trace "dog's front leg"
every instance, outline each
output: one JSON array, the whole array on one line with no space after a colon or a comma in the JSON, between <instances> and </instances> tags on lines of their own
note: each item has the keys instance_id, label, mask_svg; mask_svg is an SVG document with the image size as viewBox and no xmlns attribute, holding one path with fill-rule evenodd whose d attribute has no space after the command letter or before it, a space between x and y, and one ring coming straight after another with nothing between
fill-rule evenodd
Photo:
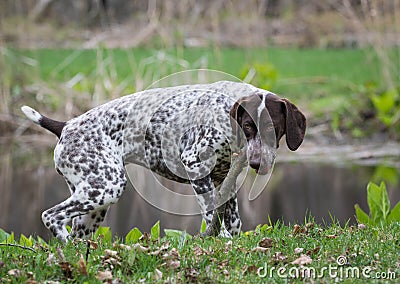
<instances>
[{"instance_id":1,"label":"dog's front leg","mask_svg":"<svg viewBox=\"0 0 400 284\"><path fill-rule=\"evenodd\" d=\"M196 194L196 198L201 211L202 216L205 221L208 228L212 221L214 209L214 202L215 188L210 176L206 176L206 177L192 181L191 182L193 188Z\"/></svg>"},{"instance_id":2,"label":"dog's front leg","mask_svg":"<svg viewBox=\"0 0 400 284\"><path fill-rule=\"evenodd\" d=\"M234 197L233 197L226 203L225 208L224 224L227 231L232 236L239 235L241 228L242 224L239 213L238 202L236 193Z\"/></svg>"}]
</instances>

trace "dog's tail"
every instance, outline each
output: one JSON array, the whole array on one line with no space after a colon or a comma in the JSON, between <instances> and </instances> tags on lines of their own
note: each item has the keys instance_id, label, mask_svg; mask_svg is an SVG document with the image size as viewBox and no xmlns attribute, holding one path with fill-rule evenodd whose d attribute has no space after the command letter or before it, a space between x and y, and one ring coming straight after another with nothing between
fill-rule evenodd
<instances>
[{"instance_id":1,"label":"dog's tail","mask_svg":"<svg viewBox=\"0 0 400 284\"><path fill-rule=\"evenodd\" d=\"M28 106L22 106L21 109L24 114L31 120L35 123L50 131L55 134L59 139L61 135L62 131L66 123L66 122L57 121L44 116L40 114L40 113Z\"/></svg>"}]
</instances>

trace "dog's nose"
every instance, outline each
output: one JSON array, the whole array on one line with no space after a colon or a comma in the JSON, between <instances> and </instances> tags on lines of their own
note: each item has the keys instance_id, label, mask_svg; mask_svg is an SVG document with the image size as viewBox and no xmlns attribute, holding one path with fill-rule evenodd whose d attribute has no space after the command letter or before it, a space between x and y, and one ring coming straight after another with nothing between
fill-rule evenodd
<instances>
[{"instance_id":1,"label":"dog's nose","mask_svg":"<svg viewBox=\"0 0 400 284\"><path fill-rule=\"evenodd\" d=\"M256 170L258 170L260 166L260 163L257 161L252 160L250 161L249 162L250 167Z\"/></svg>"}]
</instances>

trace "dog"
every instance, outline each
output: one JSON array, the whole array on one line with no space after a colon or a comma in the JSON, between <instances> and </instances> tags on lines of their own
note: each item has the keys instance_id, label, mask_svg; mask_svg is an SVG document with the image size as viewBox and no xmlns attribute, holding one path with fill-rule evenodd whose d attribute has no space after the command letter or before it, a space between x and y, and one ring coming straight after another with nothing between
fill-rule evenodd
<instances>
[{"instance_id":1,"label":"dog","mask_svg":"<svg viewBox=\"0 0 400 284\"><path fill-rule=\"evenodd\" d=\"M110 205L116 203L122 194L127 182L124 166L129 163L141 165L162 176L181 183L190 183L193 188L204 219L208 226L212 219L214 207L212 192L220 186L227 174L230 166L232 153L246 146L247 159L250 167L260 174L265 174L270 171L280 139L285 135L288 148L294 151L300 146L304 138L306 127L306 119L302 112L291 102L272 93L245 83L225 81L219 81L214 83L150 89L116 99L94 108L79 116L65 122L53 120L25 105L21 109L30 120L55 134L59 139L54 151L54 161L57 172L64 177L71 194L69 198L42 213L42 221L55 237L63 241L75 238L86 238L96 231L104 219ZM229 235L237 235L240 231L241 225L236 194L226 202L223 224ZM66 225L72 221L71 233L67 232Z\"/></svg>"}]
</instances>

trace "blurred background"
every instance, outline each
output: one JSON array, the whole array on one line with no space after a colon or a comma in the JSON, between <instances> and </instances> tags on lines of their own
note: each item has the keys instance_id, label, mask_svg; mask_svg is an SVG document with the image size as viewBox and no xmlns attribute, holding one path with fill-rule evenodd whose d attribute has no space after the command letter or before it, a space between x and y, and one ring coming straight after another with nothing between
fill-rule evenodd
<instances>
[{"instance_id":1,"label":"blurred background","mask_svg":"<svg viewBox=\"0 0 400 284\"><path fill-rule=\"evenodd\" d=\"M34 125L21 114L20 105L29 105L50 117L61 120L67 120L111 99L145 89L155 81L175 72L199 68L220 70L259 87L270 90L293 101L307 115L308 127L305 141L298 151L290 153L282 142L273 175L266 189L255 201L249 201L246 185L240 189L240 208L245 230L251 230L258 224L281 219L286 223L303 222L311 214L319 223L355 223L354 203L367 210L366 187L369 181L386 183L392 206L400 200L400 121L400 0L251 0L247 1L231 0L149 0L1 0L0 5L0 228L17 233L48 235L40 220L41 212L66 198L69 192L63 179L53 169L52 152L57 141L55 136ZM176 216L161 211L146 203L129 184L119 203L111 208L105 223L118 235L122 236L135 226L146 232L159 219L162 227L197 232L201 221L199 216ZM150 182L144 169L137 169L141 185L150 187L159 186ZM162 185L171 183L160 178Z\"/></svg>"}]
</instances>

